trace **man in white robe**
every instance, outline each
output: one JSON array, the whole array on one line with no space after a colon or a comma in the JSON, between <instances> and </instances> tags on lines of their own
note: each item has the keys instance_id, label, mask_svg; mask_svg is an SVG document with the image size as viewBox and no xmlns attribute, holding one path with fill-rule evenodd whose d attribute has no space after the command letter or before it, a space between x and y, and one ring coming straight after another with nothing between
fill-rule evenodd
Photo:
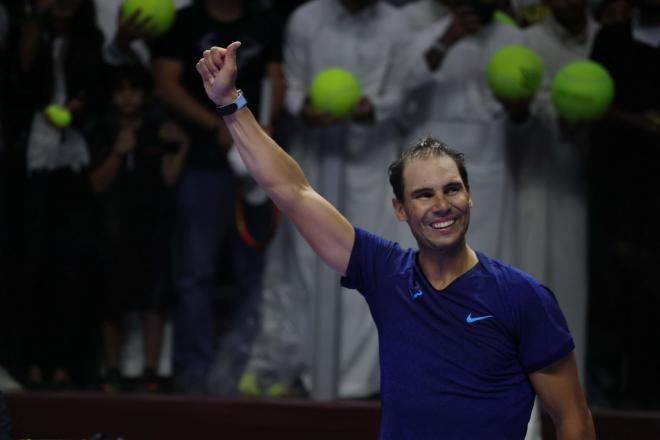
<instances>
[{"instance_id":1,"label":"man in white robe","mask_svg":"<svg viewBox=\"0 0 660 440\"><path fill-rule=\"evenodd\" d=\"M406 81L402 78L401 49L410 29L401 11L386 3L360 0L313 0L295 10L287 25L284 49L284 71L287 84L286 107L296 118L296 126L288 147L289 152L300 164L314 187L343 211L352 223L407 246L412 245L404 226L397 221L388 208L392 196L384 170L397 156L403 144L395 118L400 115ZM257 376L272 375L287 386L300 372L307 388L313 380L309 374L315 349L313 335L318 324L312 317L313 296L324 294L318 290L321 261L288 221L284 219L268 252L264 282L263 325L246 372ZM367 306L362 296L342 288L340 299L338 397L367 397L379 391L378 337ZM362 98L353 109L352 118L335 120L312 109L307 102L308 88L316 74L328 67L340 67L351 71L361 84ZM321 176L329 159L341 162L340 173L328 179ZM336 188L328 188L327 181L340 181ZM339 278L335 278L336 285L339 290Z\"/></svg>"}]
</instances>

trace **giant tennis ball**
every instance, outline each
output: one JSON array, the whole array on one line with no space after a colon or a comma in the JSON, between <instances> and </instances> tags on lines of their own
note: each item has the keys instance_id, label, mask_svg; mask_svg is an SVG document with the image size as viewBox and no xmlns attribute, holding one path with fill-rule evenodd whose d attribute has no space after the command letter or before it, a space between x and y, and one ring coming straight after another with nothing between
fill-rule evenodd
<instances>
[{"instance_id":1,"label":"giant tennis ball","mask_svg":"<svg viewBox=\"0 0 660 440\"><path fill-rule=\"evenodd\" d=\"M68 109L60 105L56 104L50 104L45 108L45 113L50 122L55 126L59 128L64 128L68 127L71 123L72 119L72 115Z\"/></svg>"},{"instance_id":2,"label":"giant tennis ball","mask_svg":"<svg viewBox=\"0 0 660 440\"><path fill-rule=\"evenodd\" d=\"M359 100L362 94L360 84L353 74L349 71L345 69L337 67L331 67L323 70L314 77L310 85L309 94L312 106L317 109L325 111L336 117L342 118L348 116L354 106Z\"/></svg>"},{"instance_id":3,"label":"giant tennis ball","mask_svg":"<svg viewBox=\"0 0 660 440\"><path fill-rule=\"evenodd\" d=\"M528 99L532 98L540 85L543 77L543 65L540 57L531 49L522 45L510 45L501 48L491 56L486 69L487 81L494 95L498 97L513 99Z\"/></svg>"},{"instance_id":4,"label":"giant tennis ball","mask_svg":"<svg viewBox=\"0 0 660 440\"><path fill-rule=\"evenodd\" d=\"M139 9L138 20L149 18L148 26L151 31L150 37L156 37L162 34L168 30L174 21L175 15L175 6L173 0L124 0L122 5L121 12L123 17L129 17Z\"/></svg>"},{"instance_id":5,"label":"giant tennis ball","mask_svg":"<svg viewBox=\"0 0 660 440\"><path fill-rule=\"evenodd\" d=\"M608 71L601 64L588 60L580 60L568 64L561 68L554 77L551 88L551 99L559 115L569 121L585 121L597 119L602 116L611 104L614 96L614 82Z\"/></svg>"}]
</instances>

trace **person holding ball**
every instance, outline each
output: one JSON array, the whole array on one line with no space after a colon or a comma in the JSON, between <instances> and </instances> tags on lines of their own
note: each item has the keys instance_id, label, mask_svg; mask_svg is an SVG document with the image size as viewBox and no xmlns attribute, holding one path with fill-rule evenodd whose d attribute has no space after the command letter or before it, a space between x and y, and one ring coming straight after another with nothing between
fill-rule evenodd
<instances>
[{"instance_id":1,"label":"person holding ball","mask_svg":"<svg viewBox=\"0 0 660 440\"><path fill-rule=\"evenodd\" d=\"M287 86L285 98L286 109L294 118L290 138L282 143L320 193L341 208L350 221L390 239L399 241L410 239L404 227L386 214L389 195L383 170L399 153L401 129L398 119L405 104L406 79L403 46L397 36L410 34L408 22L400 11L383 1L351 0L312 0L295 9L286 25L283 69ZM318 378L314 373L315 359L308 347L319 346L313 335L319 321L311 318L318 297L327 298L320 289L336 289L338 297L339 329L338 396L348 398L366 398L378 393L378 347L376 329L370 321L368 306L361 297L339 293L341 286L322 281L333 274L323 271L323 264L294 229L292 223L283 220L274 238L266 260L263 295L263 321L283 330L274 332L264 324L246 373L264 378L262 388L268 389L271 376L289 388L299 376L308 390ZM318 78L321 90L342 85L341 105L324 109L317 104ZM284 352L294 353L285 357L275 355Z\"/></svg>"},{"instance_id":2,"label":"person holding ball","mask_svg":"<svg viewBox=\"0 0 660 440\"><path fill-rule=\"evenodd\" d=\"M528 275L468 247L465 236L470 220L472 197L463 156L436 139L426 138L405 152L388 169L395 196L392 202L397 219L408 224L420 250L407 249L353 225L311 186L299 165L262 130L235 86L237 50L241 44L236 41L226 48L214 47L204 52L197 65L205 90L224 121L249 171L325 263L342 276L342 285L357 289L366 299L379 332L382 400L381 439L432 438L441 433L444 438L474 438L523 439L535 395L539 396L554 422L559 439L595 439L593 422L578 378L570 333L552 292Z\"/></svg>"}]
</instances>

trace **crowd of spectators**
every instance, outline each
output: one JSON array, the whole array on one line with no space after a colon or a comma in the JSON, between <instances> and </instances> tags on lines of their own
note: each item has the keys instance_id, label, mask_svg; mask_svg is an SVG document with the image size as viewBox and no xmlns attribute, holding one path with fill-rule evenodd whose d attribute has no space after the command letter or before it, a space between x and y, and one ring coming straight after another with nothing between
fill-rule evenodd
<instances>
[{"instance_id":1,"label":"crowd of spectators","mask_svg":"<svg viewBox=\"0 0 660 440\"><path fill-rule=\"evenodd\" d=\"M466 155L474 204L468 240L474 248L524 269L554 290L574 335L580 369L590 397L602 405L654 407L660 388L652 378L660 368L657 327L651 326L660 295L652 274L658 262L658 231L647 212L659 196L654 186L660 140L660 9L659 0L546 0L539 2L428 0L397 2L359 0L264 1L254 0L180 0L174 23L163 35L155 35L148 21L119 14L120 1L108 17L108 3L89 0L1 0L0 5L0 287L0 390L69 389L227 394L268 394L307 393L311 383L313 298L325 289L318 259L243 170L227 130L205 95L194 66L203 49L240 40L238 83L262 125L297 159L316 188L355 224L411 247L405 226L382 208L391 197L385 170L403 148L422 136L434 135ZM348 291L340 294L339 397L372 397L378 394L378 341L364 299ZM549 90L555 72L571 61L590 58L602 63L613 77L616 91L612 107L601 120L577 124L564 121L553 108ZM514 102L495 97L485 83L485 65L496 50L509 44L525 44L540 54L546 71L535 99ZM313 76L325 67L350 69L362 85L362 96L347 119L336 119L312 107L306 94ZM138 310L142 328L143 368L130 386L120 367L127 314ZM168 322L172 327L171 371L165 379L159 371ZM64 125L45 110L52 105L63 106L73 117ZM494 19L497 10L517 23Z\"/></svg>"}]
</instances>

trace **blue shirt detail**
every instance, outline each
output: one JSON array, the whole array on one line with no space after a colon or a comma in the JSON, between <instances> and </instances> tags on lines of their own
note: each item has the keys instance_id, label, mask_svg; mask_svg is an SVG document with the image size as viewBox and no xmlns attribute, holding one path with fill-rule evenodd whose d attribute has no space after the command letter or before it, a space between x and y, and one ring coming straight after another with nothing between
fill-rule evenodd
<instances>
[{"instance_id":1,"label":"blue shirt detail","mask_svg":"<svg viewBox=\"0 0 660 440\"><path fill-rule=\"evenodd\" d=\"M432 287L417 264L417 251L402 249L396 244L356 227L356 236L346 276L342 280L343 286L359 290L367 300L378 330L380 346L382 415L380 439L466 439L481 438L509 440L524 438L535 395L527 375L570 354L574 347L566 322L551 291L523 272L477 252L479 263L440 292ZM465 318L471 314L475 317L493 316L476 325L467 323ZM424 297L411 301L411 294L421 291Z\"/></svg>"},{"instance_id":2,"label":"blue shirt detail","mask_svg":"<svg viewBox=\"0 0 660 440\"><path fill-rule=\"evenodd\" d=\"M471 324L472 323L483 320L491 318L492 318L494 317L491 315L472 317L472 316L471 312L466 318L466 322Z\"/></svg>"}]
</instances>

